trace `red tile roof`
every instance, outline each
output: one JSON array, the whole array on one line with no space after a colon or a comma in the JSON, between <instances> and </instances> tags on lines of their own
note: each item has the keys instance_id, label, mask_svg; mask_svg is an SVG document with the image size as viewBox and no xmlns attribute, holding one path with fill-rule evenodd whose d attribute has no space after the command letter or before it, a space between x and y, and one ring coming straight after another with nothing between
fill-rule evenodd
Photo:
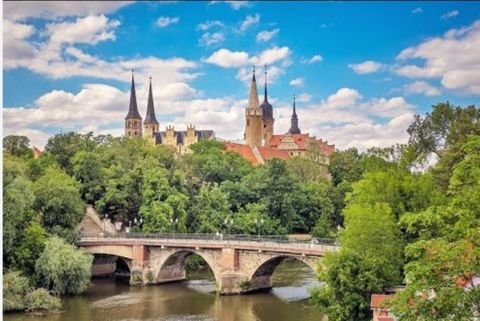
<instances>
[{"instance_id":1,"label":"red tile roof","mask_svg":"<svg viewBox=\"0 0 480 321\"><path fill-rule=\"evenodd\" d=\"M320 150L329 157L335 150L335 145L331 144L328 144L328 142L321 139L317 139L315 136L311 136L307 133L308 134L291 134L277 135L273 135L270 141L270 147L277 148L283 138L291 135L293 139L299 150L306 150L307 148L306 144L311 143L314 141L317 143Z\"/></svg>"},{"instance_id":2,"label":"red tile roof","mask_svg":"<svg viewBox=\"0 0 480 321\"><path fill-rule=\"evenodd\" d=\"M383 307L382 306L382 304L386 299L390 299L393 298L394 295L378 294L372 294L371 299L371 303L370 305L372 309L379 308Z\"/></svg>"},{"instance_id":3,"label":"red tile roof","mask_svg":"<svg viewBox=\"0 0 480 321\"><path fill-rule=\"evenodd\" d=\"M288 160L290 157L289 152L285 150L281 150L269 147L257 147L258 150L261 156L264 161L267 161L273 158L283 159L284 160Z\"/></svg>"},{"instance_id":4,"label":"red tile roof","mask_svg":"<svg viewBox=\"0 0 480 321\"><path fill-rule=\"evenodd\" d=\"M248 161L253 165L259 165L260 163L255 156L253 152L251 147L247 145L234 143L225 143L226 150L229 151L234 152L238 154Z\"/></svg>"}]
</instances>

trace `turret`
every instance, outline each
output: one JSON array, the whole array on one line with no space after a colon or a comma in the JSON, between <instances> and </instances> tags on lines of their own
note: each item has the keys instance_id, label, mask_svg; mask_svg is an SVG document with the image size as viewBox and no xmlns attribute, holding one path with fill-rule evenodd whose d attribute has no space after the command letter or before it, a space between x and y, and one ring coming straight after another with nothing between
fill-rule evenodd
<instances>
[{"instance_id":1,"label":"turret","mask_svg":"<svg viewBox=\"0 0 480 321\"><path fill-rule=\"evenodd\" d=\"M249 99L248 106L245 111L246 120L245 135L245 140L247 145L254 146L262 146L263 134L263 112L259 105L258 93L255 75L255 67L253 67L253 72L252 79L250 87Z\"/></svg>"},{"instance_id":2,"label":"turret","mask_svg":"<svg viewBox=\"0 0 480 321\"><path fill-rule=\"evenodd\" d=\"M129 109L127 114L125 118L125 137L138 137L142 136L142 119L138 111L136 95L134 79L133 70L132 71L132 78L131 87L130 100Z\"/></svg>"},{"instance_id":3,"label":"turret","mask_svg":"<svg viewBox=\"0 0 480 321\"><path fill-rule=\"evenodd\" d=\"M153 97L152 86L152 80L150 76L149 92L148 97L146 116L144 122L144 137L149 139L153 137L154 133L159 131L159 123L156 118L155 113Z\"/></svg>"},{"instance_id":4,"label":"turret","mask_svg":"<svg viewBox=\"0 0 480 321\"><path fill-rule=\"evenodd\" d=\"M273 135L274 120L273 115L273 109L272 105L268 102L267 83L267 65L265 65L265 73L264 96L264 100L260 106L262 111L263 119L263 146L270 146L270 141Z\"/></svg>"},{"instance_id":5,"label":"turret","mask_svg":"<svg viewBox=\"0 0 480 321\"><path fill-rule=\"evenodd\" d=\"M288 132L288 133L293 134L301 134L301 131L298 126L298 118L296 112L295 95L293 98L293 112L291 118L291 126Z\"/></svg>"}]
</instances>

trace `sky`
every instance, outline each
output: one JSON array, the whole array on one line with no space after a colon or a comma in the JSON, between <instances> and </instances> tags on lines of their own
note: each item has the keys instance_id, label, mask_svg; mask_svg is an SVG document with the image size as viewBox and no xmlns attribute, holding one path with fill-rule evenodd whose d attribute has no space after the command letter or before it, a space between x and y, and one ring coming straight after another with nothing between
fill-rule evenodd
<instances>
[{"instance_id":1,"label":"sky","mask_svg":"<svg viewBox=\"0 0 480 321\"><path fill-rule=\"evenodd\" d=\"M407 129L414 115L429 112L434 104L447 101L460 106L478 105L480 96L480 2L474 2L257 2L214 1L196 2L167 1L163 2L131 1L101 2L3 2L3 134L27 135L35 146L43 148L49 137L59 132L74 131L85 133L122 135L129 102L131 74L134 69L139 111L145 117L149 79L151 75L157 118L163 131L168 124L182 131L191 123L198 129L213 129L217 137L230 140L243 138L248 92L253 65L256 69L260 102L263 100L264 64L268 66L268 93L274 112L276 134L286 133L290 125L292 98L295 94L300 129L337 146L338 150L353 147L363 150L375 146L384 147L408 141Z\"/></svg>"}]
</instances>

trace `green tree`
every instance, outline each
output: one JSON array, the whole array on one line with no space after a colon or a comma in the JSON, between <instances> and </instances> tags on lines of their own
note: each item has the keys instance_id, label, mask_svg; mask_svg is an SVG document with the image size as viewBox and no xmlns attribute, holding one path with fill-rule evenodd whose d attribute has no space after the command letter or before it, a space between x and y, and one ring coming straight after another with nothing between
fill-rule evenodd
<instances>
[{"instance_id":1,"label":"green tree","mask_svg":"<svg viewBox=\"0 0 480 321\"><path fill-rule=\"evenodd\" d=\"M102 170L102 164L99 153L95 152L80 151L72 158L73 170L74 176L80 185L80 191L82 198L86 203L94 205L102 197L104 193Z\"/></svg>"},{"instance_id":2,"label":"green tree","mask_svg":"<svg viewBox=\"0 0 480 321\"><path fill-rule=\"evenodd\" d=\"M201 188L199 192L195 197L194 204L192 211L196 221L194 227L194 232L211 233L225 231L226 227L223 221L228 217L230 217L228 195L222 191L220 187L216 184L210 184L206 183Z\"/></svg>"},{"instance_id":3,"label":"green tree","mask_svg":"<svg viewBox=\"0 0 480 321\"><path fill-rule=\"evenodd\" d=\"M56 168L50 168L46 170L45 174L36 181L33 188L36 197L34 207L37 212L41 213L41 220L42 224L48 231L52 231L60 229L66 229L72 231L80 222L84 214L84 206L79 193L79 188L77 182L71 177L62 171Z\"/></svg>"},{"instance_id":4,"label":"green tree","mask_svg":"<svg viewBox=\"0 0 480 321\"><path fill-rule=\"evenodd\" d=\"M4 152L15 156L22 157L33 157L33 153L30 147L30 139L25 136L12 135L8 135L3 138L3 148Z\"/></svg>"},{"instance_id":5,"label":"green tree","mask_svg":"<svg viewBox=\"0 0 480 321\"><path fill-rule=\"evenodd\" d=\"M36 271L42 285L48 289L60 294L78 294L84 292L88 287L90 283L91 271L91 266L93 259L91 255L75 248L73 245L67 244L60 238L56 237L52 237L47 242L45 248L36 263Z\"/></svg>"},{"instance_id":6,"label":"green tree","mask_svg":"<svg viewBox=\"0 0 480 321\"><path fill-rule=\"evenodd\" d=\"M23 233L21 241L17 247L15 254L17 258L18 266L26 275L33 277L35 273L35 264L40 255L44 249L48 236L47 232L45 230L40 224L37 220L32 220Z\"/></svg>"},{"instance_id":7,"label":"green tree","mask_svg":"<svg viewBox=\"0 0 480 321\"><path fill-rule=\"evenodd\" d=\"M287 167L290 174L298 180L302 182L312 182L323 181L327 179L328 175L328 168L324 165L306 158L300 157L293 157L286 161Z\"/></svg>"},{"instance_id":8,"label":"green tree","mask_svg":"<svg viewBox=\"0 0 480 321\"><path fill-rule=\"evenodd\" d=\"M281 226L279 220L269 217L265 207L263 204L251 203L242 208L232 216L233 223L230 231L235 234L266 235L286 234L286 229Z\"/></svg>"},{"instance_id":9,"label":"green tree","mask_svg":"<svg viewBox=\"0 0 480 321\"><path fill-rule=\"evenodd\" d=\"M73 175L73 170L72 161L73 157L77 152L82 150L87 151L92 151L96 148L96 143L93 138L93 133L89 133L85 135L73 132L69 132L65 133L60 133L49 138L44 150L54 157L62 169L66 171L69 175Z\"/></svg>"}]
</instances>

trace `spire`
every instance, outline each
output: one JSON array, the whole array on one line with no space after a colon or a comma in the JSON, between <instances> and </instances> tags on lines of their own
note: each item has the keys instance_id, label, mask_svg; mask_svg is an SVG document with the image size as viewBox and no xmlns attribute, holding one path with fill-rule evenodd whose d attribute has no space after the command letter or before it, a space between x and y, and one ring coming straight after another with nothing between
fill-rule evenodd
<instances>
[{"instance_id":1,"label":"spire","mask_svg":"<svg viewBox=\"0 0 480 321\"><path fill-rule=\"evenodd\" d=\"M136 95L133 70L132 68L132 74L131 91L129 109L128 113L125 119L140 119L141 121L141 117L138 111Z\"/></svg>"},{"instance_id":2,"label":"spire","mask_svg":"<svg viewBox=\"0 0 480 321\"><path fill-rule=\"evenodd\" d=\"M295 95L293 97L293 112L291 118L291 126L288 132L288 133L293 134L300 134L301 132L301 131L298 126L298 118L296 112Z\"/></svg>"},{"instance_id":3,"label":"spire","mask_svg":"<svg viewBox=\"0 0 480 321\"><path fill-rule=\"evenodd\" d=\"M251 84L250 89L249 99L248 104L248 108L251 109L255 109L259 107L259 103L257 87L255 73L255 66L253 66L253 72Z\"/></svg>"},{"instance_id":4,"label":"spire","mask_svg":"<svg viewBox=\"0 0 480 321\"><path fill-rule=\"evenodd\" d=\"M144 122L144 124L159 124L157 120L156 119L154 107L153 97L152 90L152 78L150 77L149 93L148 97L147 108L146 116Z\"/></svg>"},{"instance_id":5,"label":"spire","mask_svg":"<svg viewBox=\"0 0 480 321\"><path fill-rule=\"evenodd\" d=\"M267 64L265 64L265 77L264 94L264 102L268 102L267 85Z\"/></svg>"}]
</instances>

